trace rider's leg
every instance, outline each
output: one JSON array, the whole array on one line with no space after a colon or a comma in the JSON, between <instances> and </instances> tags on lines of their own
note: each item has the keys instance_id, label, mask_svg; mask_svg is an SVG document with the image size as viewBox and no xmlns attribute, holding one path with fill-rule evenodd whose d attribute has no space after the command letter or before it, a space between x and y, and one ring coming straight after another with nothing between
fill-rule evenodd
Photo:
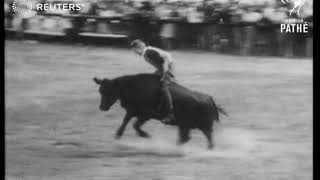
<instances>
[{"instance_id":1,"label":"rider's leg","mask_svg":"<svg viewBox=\"0 0 320 180\"><path fill-rule=\"evenodd\" d=\"M170 64L169 67L169 69L165 76L163 81L161 83L161 89L163 98L162 99L164 105L166 110L170 112L174 111L173 110L173 108L172 97L169 88L170 85L173 80L174 82L173 68L173 64Z\"/></svg>"},{"instance_id":2,"label":"rider's leg","mask_svg":"<svg viewBox=\"0 0 320 180\"><path fill-rule=\"evenodd\" d=\"M161 85L162 99L162 103L161 105L165 112L166 112L166 117L161 121L168 124L170 124L174 123L174 115L173 108L172 97L169 88L170 80L167 78L165 78Z\"/></svg>"},{"instance_id":3,"label":"rider's leg","mask_svg":"<svg viewBox=\"0 0 320 180\"><path fill-rule=\"evenodd\" d=\"M162 108L167 112L171 111L173 109L172 98L171 94L169 90L168 84L165 82L163 82L161 86L162 99L162 103L161 104Z\"/></svg>"}]
</instances>

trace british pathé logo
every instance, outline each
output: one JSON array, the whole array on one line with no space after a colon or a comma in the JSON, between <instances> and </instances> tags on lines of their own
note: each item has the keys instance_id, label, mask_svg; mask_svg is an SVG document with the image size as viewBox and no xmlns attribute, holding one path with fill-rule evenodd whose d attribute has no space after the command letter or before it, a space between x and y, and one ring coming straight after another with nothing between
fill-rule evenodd
<instances>
[{"instance_id":1,"label":"british path\u00e9 logo","mask_svg":"<svg viewBox=\"0 0 320 180\"><path fill-rule=\"evenodd\" d=\"M303 20L304 19L285 19L286 23L281 24L280 27L281 33L308 33L308 23Z\"/></svg>"},{"instance_id":2,"label":"british path\u00e9 logo","mask_svg":"<svg viewBox=\"0 0 320 180\"><path fill-rule=\"evenodd\" d=\"M299 18L288 18L290 19L285 19L285 23L280 24L280 27L281 33L308 33L308 23L303 20L305 19ZM299 17L301 8L303 6L306 0L280 0L285 4L293 4L293 6L290 11L289 15L291 16L295 11Z\"/></svg>"},{"instance_id":3,"label":"british path\u00e9 logo","mask_svg":"<svg viewBox=\"0 0 320 180\"><path fill-rule=\"evenodd\" d=\"M304 4L306 0L281 0L283 4L292 3L293 5L293 7L290 12L290 16L292 14L295 9L298 15L300 14L300 10L303 5Z\"/></svg>"}]
</instances>

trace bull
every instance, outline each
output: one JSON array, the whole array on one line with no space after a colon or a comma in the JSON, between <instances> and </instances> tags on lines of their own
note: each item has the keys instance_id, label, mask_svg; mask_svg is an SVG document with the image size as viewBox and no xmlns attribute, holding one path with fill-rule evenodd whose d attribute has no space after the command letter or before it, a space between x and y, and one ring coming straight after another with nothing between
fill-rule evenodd
<instances>
[{"instance_id":1,"label":"bull","mask_svg":"<svg viewBox=\"0 0 320 180\"><path fill-rule=\"evenodd\" d=\"M161 120L166 114L154 113L156 108L160 101L160 76L153 74L138 74L136 75L129 75L111 79L102 79L94 78L94 82L100 86L99 90L101 97L100 110L104 111L108 111L113 104L119 99L122 106L126 112L121 125L116 132L115 138L117 139L121 138L128 123L135 116L137 119L133 126L139 136L147 138L151 136L146 132L140 128L149 120L152 119ZM194 91L182 86L175 82L172 82L169 89L172 95L175 119L175 122L169 125L177 126L179 133L178 144L184 144L190 140L190 130L195 129L202 131L208 141L208 148L212 149L214 146L212 138L213 128L214 123L219 121L219 113L227 115L225 111L221 107L217 106L212 97L206 94Z\"/></svg>"}]
</instances>

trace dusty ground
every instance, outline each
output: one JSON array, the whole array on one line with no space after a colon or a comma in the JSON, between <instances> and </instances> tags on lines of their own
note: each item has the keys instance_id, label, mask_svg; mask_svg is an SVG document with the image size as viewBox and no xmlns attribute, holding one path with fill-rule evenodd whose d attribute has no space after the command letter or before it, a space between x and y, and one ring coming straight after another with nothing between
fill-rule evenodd
<instances>
[{"instance_id":1,"label":"dusty ground","mask_svg":"<svg viewBox=\"0 0 320 180\"><path fill-rule=\"evenodd\" d=\"M226 56L196 52L173 52L176 65L178 80L187 87L208 93L229 112L230 117L222 117L222 123L215 129L216 150L206 151L206 139L197 131L192 132L192 140L183 147L176 147L177 131L175 127L165 126L156 121L150 121L142 128L152 134L152 139L146 140L136 136L130 123L124 136L120 141L114 140L114 134L121 122L124 112L117 103L109 112L99 112L99 96L97 87L92 80L93 76L104 77L111 77L142 72L153 72L152 68L126 49L61 45L40 43L30 44L13 41L6 41L6 57L5 61L6 89L6 174L7 180L110 180L214 180L312 180L312 60Z\"/></svg>"}]
</instances>

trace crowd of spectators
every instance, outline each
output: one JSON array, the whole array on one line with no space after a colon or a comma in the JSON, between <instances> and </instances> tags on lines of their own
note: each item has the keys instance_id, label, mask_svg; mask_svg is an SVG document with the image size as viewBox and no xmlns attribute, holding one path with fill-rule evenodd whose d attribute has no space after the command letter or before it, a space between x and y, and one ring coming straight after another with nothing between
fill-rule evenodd
<instances>
[{"instance_id":1,"label":"crowd of spectators","mask_svg":"<svg viewBox=\"0 0 320 180\"><path fill-rule=\"evenodd\" d=\"M289 12L293 5L294 4L285 4L280 0L210 0L89 0L74 1L66 0L33 0L32 4L41 3L68 3L72 2L76 3L80 2L84 5L81 10L77 13L85 15L92 15L104 17L114 17L133 18L138 16L153 19L176 19L192 23L201 22L221 22L232 23L251 22L270 21L270 23L279 23L289 16ZM299 18L307 18L313 15L313 1L306 1L300 10ZM9 8L12 4L13 0L5 0L5 10L8 14L11 8ZM69 14L75 12L65 11L46 11L46 13L52 13ZM34 9L37 6L33 6Z\"/></svg>"},{"instance_id":2,"label":"crowd of spectators","mask_svg":"<svg viewBox=\"0 0 320 180\"><path fill-rule=\"evenodd\" d=\"M203 22L219 22L232 23L251 22L270 21L270 23L277 23L282 22L285 18L289 17L289 12L293 5L294 4L285 4L280 0L215 0L176 0L148 1L112 0L114 1L106 0L96 1L98 0L88 2L84 9L79 13L101 16L113 17L116 16L128 18L139 16L154 19L175 19L192 23ZM307 18L313 15L312 8L313 4L312 1L305 1L305 4L301 8L299 18Z\"/></svg>"},{"instance_id":3,"label":"crowd of spectators","mask_svg":"<svg viewBox=\"0 0 320 180\"><path fill-rule=\"evenodd\" d=\"M268 32L273 31L272 26L284 23L286 18L297 18L303 19L312 23L313 11L313 1L305 1L304 5L300 8L299 18L296 12L289 16L294 0L290 3L285 4L280 0L178 0L82 0L72 2L76 3L80 2L84 5L80 11L49 11L32 13L28 18L42 13L51 14L60 14L65 15L76 14L84 16L112 18L117 18L135 23L123 27L130 29L130 36L132 39L137 38L141 38L150 43L161 45L169 49L179 45L180 46L189 45L204 48L209 48L215 50L227 45L232 41L232 46L246 46L245 39L248 41L253 41L255 32L260 31L256 28L251 27L263 26L265 37L266 39L275 35ZM77 31L91 28L91 31L99 32L101 29L98 22L91 23L89 18L71 22L65 19L61 19L61 28L69 28L73 26ZM70 3L70 0L40 0L38 1L32 1L32 3ZM11 7L12 0L5 0L5 12L7 19L10 19ZM44 19L43 23L48 29L56 28L52 19ZM232 28L225 26L233 24ZM245 27L240 29L236 26L241 26ZM95 24L93 29L91 24ZM231 49L229 45L227 49Z\"/></svg>"}]
</instances>

